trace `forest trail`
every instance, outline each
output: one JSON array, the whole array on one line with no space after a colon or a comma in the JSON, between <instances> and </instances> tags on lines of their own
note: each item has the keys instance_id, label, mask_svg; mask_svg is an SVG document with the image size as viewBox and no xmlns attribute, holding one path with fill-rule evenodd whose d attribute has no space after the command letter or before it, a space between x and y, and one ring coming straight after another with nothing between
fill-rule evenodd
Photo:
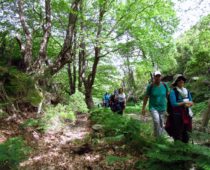
<instances>
[{"instance_id":1,"label":"forest trail","mask_svg":"<svg viewBox=\"0 0 210 170\"><path fill-rule=\"evenodd\" d=\"M20 164L20 169L34 170L49 169L84 169L85 163L84 157L82 155L90 151L88 144L81 144L78 145L79 141L83 141L88 136L90 132L89 121L86 114L80 114L77 116L77 120L75 124L70 123L57 132L49 131L51 132L46 133L38 140L37 147L35 151L28 159ZM81 165L81 161L83 162Z\"/></svg>"},{"instance_id":2,"label":"forest trail","mask_svg":"<svg viewBox=\"0 0 210 170\"><path fill-rule=\"evenodd\" d=\"M117 168L120 169L129 169L133 167L135 162L138 158L133 157L122 162L122 161L112 164L107 163L107 156L112 155L116 155L124 157L127 157L126 152L123 148L120 143L113 144L107 144L106 142L102 142L94 144L94 142L91 135L93 131L92 130L90 120L88 119L88 115L84 114L77 115L77 120L75 124L67 124L63 129L56 133L52 132L47 133L42 135L38 140L36 145L37 145L33 152L29 157L29 158L21 163L19 169L24 170L90 170L94 169L101 170L113 170Z\"/></svg>"}]
</instances>

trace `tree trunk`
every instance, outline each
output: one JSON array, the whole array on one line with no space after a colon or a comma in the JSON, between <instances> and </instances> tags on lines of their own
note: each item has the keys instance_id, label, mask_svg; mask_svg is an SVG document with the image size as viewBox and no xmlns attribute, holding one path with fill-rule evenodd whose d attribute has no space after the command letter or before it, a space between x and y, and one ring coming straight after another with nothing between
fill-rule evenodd
<instances>
[{"instance_id":1,"label":"tree trunk","mask_svg":"<svg viewBox=\"0 0 210 170\"><path fill-rule=\"evenodd\" d=\"M70 95L74 94L76 90L76 72L75 68L76 68L74 64L72 63L68 63L68 71L69 85Z\"/></svg>"},{"instance_id":2,"label":"tree trunk","mask_svg":"<svg viewBox=\"0 0 210 170\"><path fill-rule=\"evenodd\" d=\"M40 46L39 52L39 56L35 62L34 61L33 67L34 68L32 68L35 73L36 71L36 73L40 71L43 72L44 68L43 68L45 65L46 60L47 62L47 47L50 36L51 30L51 4L50 6L51 0L45 0L45 16L46 24L42 26L43 28L44 36L43 34L42 40Z\"/></svg>"},{"instance_id":3,"label":"tree trunk","mask_svg":"<svg viewBox=\"0 0 210 170\"><path fill-rule=\"evenodd\" d=\"M32 62L32 38L31 34L29 30L29 26L27 24L25 20L25 17L23 11L23 4L22 0L18 0L18 11L19 17L23 30L26 40L26 41L24 44L18 36L17 39L20 46L22 57L23 55L23 70L26 71L30 70L30 69Z\"/></svg>"},{"instance_id":4,"label":"tree trunk","mask_svg":"<svg viewBox=\"0 0 210 170\"><path fill-rule=\"evenodd\" d=\"M68 71L69 83L70 91L70 95L74 94L76 90L76 47L77 49L76 36L77 32L75 30L74 35L74 46L72 54L72 62L68 63Z\"/></svg>"},{"instance_id":5,"label":"tree trunk","mask_svg":"<svg viewBox=\"0 0 210 170\"><path fill-rule=\"evenodd\" d=\"M89 109L93 108L94 104L92 96L92 87L90 88L87 84L85 87L85 101L87 105L88 109Z\"/></svg>"},{"instance_id":6,"label":"tree trunk","mask_svg":"<svg viewBox=\"0 0 210 170\"><path fill-rule=\"evenodd\" d=\"M79 39L80 43L79 44L79 52L78 67L78 89L81 93L82 92L82 88L83 82L82 78L84 74L86 66L85 68L85 54L86 56L85 51L85 40L83 32L84 32L84 23L82 18L80 21L80 30L81 34L79 35ZM79 11L80 9L81 17L83 14L83 3L81 3L80 7Z\"/></svg>"},{"instance_id":7,"label":"tree trunk","mask_svg":"<svg viewBox=\"0 0 210 170\"><path fill-rule=\"evenodd\" d=\"M210 117L210 98L208 101L208 108L203 112L202 121L202 128L205 129L208 125L208 124Z\"/></svg>"},{"instance_id":8,"label":"tree trunk","mask_svg":"<svg viewBox=\"0 0 210 170\"><path fill-rule=\"evenodd\" d=\"M76 25L78 12L79 2L80 4L81 0L74 0L72 3L71 11L69 15L69 21L68 25L67 32L62 49L58 55L57 59L56 60L53 64L49 69L44 72L46 73L50 73L50 75L52 75L56 74L59 70L63 68L64 65L72 61L71 55L72 51L73 43L73 39Z\"/></svg>"},{"instance_id":9,"label":"tree trunk","mask_svg":"<svg viewBox=\"0 0 210 170\"><path fill-rule=\"evenodd\" d=\"M86 103L89 109L93 107L94 105L92 95L92 90L95 78L97 71L97 67L100 59L100 55L101 49L99 39L101 34L102 28L102 23L103 17L105 13L105 7L104 9L105 4L104 2L104 6L100 6L99 13L99 17L97 30L96 37L96 41L94 49L95 54L94 55L94 59L91 72L89 73L87 77L83 78L82 76L82 79L84 84L85 90L85 95Z\"/></svg>"},{"instance_id":10,"label":"tree trunk","mask_svg":"<svg viewBox=\"0 0 210 170\"><path fill-rule=\"evenodd\" d=\"M78 89L81 93L82 92L82 88L83 78L85 71L86 67L85 62L86 64L85 57L85 47L84 38L82 37L81 41L82 41L80 45L79 57L78 64L78 68L79 66L78 71Z\"/></svg>"}]
</instances>

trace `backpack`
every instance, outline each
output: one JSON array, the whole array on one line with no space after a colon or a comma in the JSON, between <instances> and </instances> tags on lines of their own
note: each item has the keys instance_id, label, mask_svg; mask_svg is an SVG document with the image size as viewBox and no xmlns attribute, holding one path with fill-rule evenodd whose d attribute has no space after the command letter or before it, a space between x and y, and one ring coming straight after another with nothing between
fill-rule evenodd
<instances>
[{"instance_id":1,"label":"backpack","mask_svg":"<svg viewBox=\"0 0 210 170\"><path fill-rule=\"evenodd\" d=\"M113 112L117 112L117 111L121 110L121 107L118 101L116 100L115 99L115 94L113 94L110 96L109 105L110 107Z\"/></svg>"}]
</instances>

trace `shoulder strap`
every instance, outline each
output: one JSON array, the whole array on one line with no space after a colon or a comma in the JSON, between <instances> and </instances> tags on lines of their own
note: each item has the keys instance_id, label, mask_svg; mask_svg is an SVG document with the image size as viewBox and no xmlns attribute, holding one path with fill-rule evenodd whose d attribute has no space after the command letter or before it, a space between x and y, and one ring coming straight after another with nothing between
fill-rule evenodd
<instances>
[{"instance_id":1,"label":"shoulder strap","mask_svg":"<svg viewBox=\"0 0 210 170\"><path fill-rule=\"evenodd\" d=\"M168 96L168 90L167 86L163 81L162 83L164 86L166 90L166 96Z\"/></svg>"},{"instance_id":2,"label":"shoulder strap","mask_svg":"<svg viewBox=\"0 0 210 170\"><path fill-rule=\"evenodd\" d=\"M150 83L149 86L149 97L151 94L151 92L154 85L152 84L154 83Z\"/></svg>"}]
</instances>

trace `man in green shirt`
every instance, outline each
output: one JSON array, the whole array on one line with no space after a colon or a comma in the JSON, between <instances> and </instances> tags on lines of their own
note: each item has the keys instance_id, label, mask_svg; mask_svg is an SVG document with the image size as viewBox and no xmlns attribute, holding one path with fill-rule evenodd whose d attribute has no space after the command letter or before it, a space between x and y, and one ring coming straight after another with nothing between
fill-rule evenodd
<instances>
[{"instance_id":1,"label":"man in green shirt","mask_svg":"<svg viewBox=\"0 0 210 170\"><path fill-rule=\"evenodd\" d=\"M148 85L146 91L143 102L142 113L144 116L146 112L145 109L147 104L148 98L149 100L149 110L153 119L154 127L154 135L157 137L161 136L163 134L164 130L164 116L166 112L167 103L167 99L166 98L169 91L169 90L165 83L161 83L161 73L158 71L157 71L152 75L154 75L154 79L153 83Z\"/></svg>"}]
</instances>

